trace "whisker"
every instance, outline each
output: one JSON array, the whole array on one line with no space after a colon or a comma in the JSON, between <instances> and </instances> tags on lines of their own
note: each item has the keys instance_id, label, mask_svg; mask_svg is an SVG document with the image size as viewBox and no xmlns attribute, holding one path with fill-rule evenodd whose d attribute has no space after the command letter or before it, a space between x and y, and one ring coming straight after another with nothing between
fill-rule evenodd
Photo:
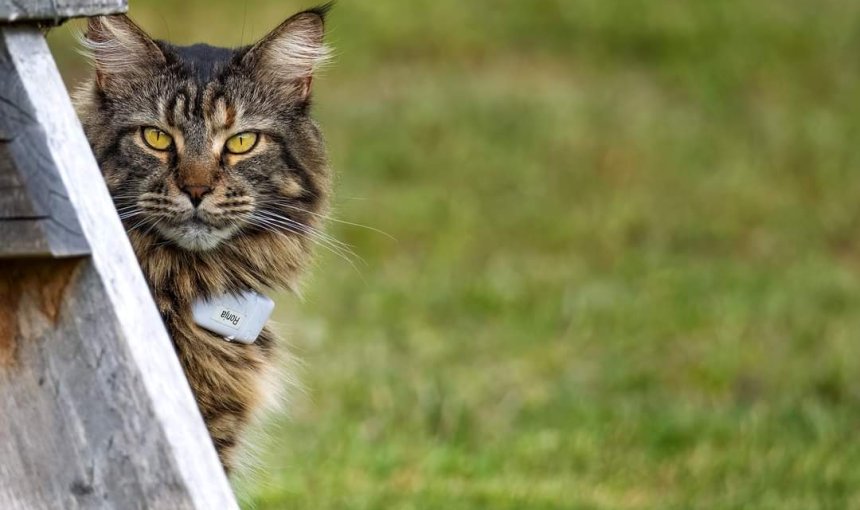
<instances>
[{"instance_id":1,"label":"whisker","mask_svg":"<svg viewBox=\"0 0 860 510\"><path fill-rule=\"evenodd\" d=\"M275 201L274 203L279 206L288 208L318 217L327 221L358 227L381 234L396 242L397 240L393 235L381 230L370 226L343 220L331 216L313 212L297 206L279 201Z\"/></svg>"},{"instance_id":2,"label":"whisker","mask_svg":"<svg viewBox=\"0 0 860 510\"><path fill-rule=\"evenodd\" d=\"M365 264L364 259L357 255L348 244L338 240L325 233L313 228L308 225L298 222L289 218L278 215L269 211L261 211L257 213L266 214L270 220L298 228L322 242L326 243L334 247L347 254L360 260Z\"/></svg>"},{"instance_id":3,"label":"whisker","mask_svg":"<svg viewBox=\"0 0 860 510\"><path fill-rule=\"evenodd\" d=\"M346 261L359 274L361 274L358 268L352 259L337 246L326 243L324 239L315 238L307 232L297 229L295 225L276 222L269 218L257 216L253 216L247 221L253 225L262 228L264 231L280 235L287 235L279 229L283 229L303 237L326 249Z\"/></svg>"},{"instance_id":4,"label":"whisker","mask_svg":"<svg viewBox=\"0 0 860 510\"><path fill-rule=\"evenodd\" d=\"M138 210L134 210L119 214L119 218L122 220L137 216L144 214L144 211Z\"/></svg>"},{"instance_id":5,"label":"whisker","mask_svg":"<svg viewBox=\"0 0 860 510\"><path fill-rule=\"evenodd\" d=\"M309 225L297 221L269 210L259 210L260 213L266 214L270 217L296 225L300 226L307 229L312 232L321 236L344 247L350 247L347 243L338 240L332 236Z\"/></svg>"},{"instance_id":6,"label":"whisker","mask_svg":"<svg viewBox=\"0 0 860 510\"><path fill-rule=\"evenodd\" d=\"M319 235L315 232L309 230L303 225L297 222L286 222L279 219L268 216L257 218L264 221L269 225L282 227L292 232L303 234L309 239L322 243L330 244L333 247L340 249L342 248L329 240Z\"/></svg>"}]
</instances>

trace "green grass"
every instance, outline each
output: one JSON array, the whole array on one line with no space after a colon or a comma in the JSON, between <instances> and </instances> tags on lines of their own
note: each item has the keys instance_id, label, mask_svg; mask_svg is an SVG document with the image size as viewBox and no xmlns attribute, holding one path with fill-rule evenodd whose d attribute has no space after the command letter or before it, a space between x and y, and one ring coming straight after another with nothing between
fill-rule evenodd
<instances>
[{"instance_id":1,"label":"green grass","mask_svg":"<svg viewBox=\"0 0 860 510\"><path fill-rule=\"evenodd\" d=\"M304 302L284 296L277 311L303 364L306 394L297 396L290 415L271 422L263 470L241 486L248 508L369 509L860 509L860 149L860 3L850 0L541 0L369 2L342 0L330 18L337 63L317 81L317 108L338 174L336 217L387 231L396 241L370 231L333 223L331 231L364 258L357 270L338 258L322 252ZM247 2L181 2L132 0L132 15L160 37L239 44L243 17L246 43L297 7L299 2ZM67 34L59 30L51 39L71 82L83 72L70 56Z\"/></svg>"}]
</instances>

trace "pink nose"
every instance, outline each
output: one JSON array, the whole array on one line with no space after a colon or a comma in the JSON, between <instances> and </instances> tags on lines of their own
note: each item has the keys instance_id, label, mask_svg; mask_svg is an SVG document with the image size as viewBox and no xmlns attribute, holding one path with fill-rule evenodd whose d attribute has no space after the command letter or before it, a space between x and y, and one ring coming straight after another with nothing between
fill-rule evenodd
<instances>
[{"instance_id":1,"label":"pink nose","mask_svg":"<svg viewBox=\"0 0 860 510\"><path fill-rule=\"evenodd\" d=\"M194 207L198 206L202 200L204 196L212 191L212 189L210 186L202 185L187 185L180 188L184 193L188 195Z\"/></svg>"}]
</instances>

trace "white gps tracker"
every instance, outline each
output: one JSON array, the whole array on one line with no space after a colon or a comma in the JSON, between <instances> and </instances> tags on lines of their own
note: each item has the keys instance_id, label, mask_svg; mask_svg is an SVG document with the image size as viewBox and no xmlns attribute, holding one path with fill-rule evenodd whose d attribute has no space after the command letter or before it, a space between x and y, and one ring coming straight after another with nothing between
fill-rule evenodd
<instances>
[{"instance_id":1,"label":"white gps tracker","mask_svg":"<svg viewBox=\"0 0 860 510\"><path fill-rule=\"evenodd\" d=\"M229 294L213 297L208 300L200 299L194 302L192 306L193 319L196 324L210 331L223 336L226 340L249 344L254 343L265 325L274 307L274 302L267 297L252 291L247 291L237 295Z\"/></svg>"}]
</instances>

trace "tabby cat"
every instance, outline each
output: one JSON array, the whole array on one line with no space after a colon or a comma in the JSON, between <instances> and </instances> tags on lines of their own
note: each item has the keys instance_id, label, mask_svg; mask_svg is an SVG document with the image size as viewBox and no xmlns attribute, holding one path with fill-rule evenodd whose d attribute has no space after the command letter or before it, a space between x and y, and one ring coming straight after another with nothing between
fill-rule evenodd
<instances>
[{"instance_id":1,"label":"tabby cat","mask_svg":"<svg viewBox=\"0 0 860 510\"><path fill-rule=\"evenodd\" d=\"M266 382L275 365L275 335L266 327L253 344L233 343L194 324L190 307L196 299L252 290L264 294L279 286L296 290L301 273L308 264L314 239L322 235L319 230L330 189L330 172L320 131L309 115L313 72L325 61L324 20L328 5L295 14L255 44L233 50L200 44L184 47L153 39L124 15L91 18L82 40L94 63L94 77L75 93L75 103L87 136L188 379L222 463L228 471L236 465L236 449L248 424L275 392Z\"/></svg>"}]
</instances>

